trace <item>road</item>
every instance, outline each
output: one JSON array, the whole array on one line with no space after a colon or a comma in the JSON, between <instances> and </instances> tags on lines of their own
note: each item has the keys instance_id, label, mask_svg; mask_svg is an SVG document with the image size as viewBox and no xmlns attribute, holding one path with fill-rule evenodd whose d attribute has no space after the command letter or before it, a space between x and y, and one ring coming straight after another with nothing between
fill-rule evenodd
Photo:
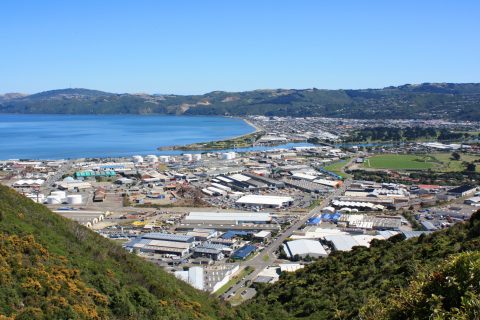
<instances>
[{"instance_id":1,"label":"road","mask_svg":"<svg viewBox=\"0 0 480 320\"><path fill-rule=\"evenodd\" d=\"M54 175L53 175L48 178L47 179L42 187L42 191L43 191L47 194L54 189L54 185L57 181L61 180L62 176L70 171L73 166L74 162L72 160L68 160L56 171Z\"/></svg>"},{"instance_id":2,"label":"road","mask_svg":"<svg viewBox=\"0 0 480 320\"><path fill-rule=\"evenodd\" d=\"M275 252L285 240L293 234L293 232L299 229L306 223L308 219L322 212L322 209L329 205L330 201L343 193L350 183L348 178L341 187L337 189L327 197L323 199L321 203L307 214L298 220L296 222L283 232L258 254L251 259L241 263L241 268L244 268L248 266L254 268L254 271L239 281L224 294L221 296L224 300L234 295L245 286L246 282L255 280L259 273L276 259Z\"/></svg>"}]
</instances>

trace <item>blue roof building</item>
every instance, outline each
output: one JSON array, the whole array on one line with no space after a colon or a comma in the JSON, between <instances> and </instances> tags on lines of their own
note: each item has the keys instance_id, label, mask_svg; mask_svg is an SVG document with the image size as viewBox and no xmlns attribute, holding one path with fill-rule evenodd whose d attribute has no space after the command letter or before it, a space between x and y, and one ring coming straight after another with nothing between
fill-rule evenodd
<instances>
[{"instance_id":1,"label":"blue roof building","mask_svg":"<svg viewBox=\"0 0 480 320\"><path fill-rule=\"evenodd\" d=\"M254 252L255 252L256 248L255 246L251 245L245 245L233 253L232 258L235 259L245 260L248 256Z\"/></svg>"}]
</instances>

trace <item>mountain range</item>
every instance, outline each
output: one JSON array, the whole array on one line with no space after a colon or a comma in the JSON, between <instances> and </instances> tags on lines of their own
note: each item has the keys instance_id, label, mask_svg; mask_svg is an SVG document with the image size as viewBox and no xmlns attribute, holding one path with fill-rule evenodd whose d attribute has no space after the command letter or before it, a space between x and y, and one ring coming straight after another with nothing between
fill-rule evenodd
<instances>
[{"instance_id":1,"label":"mountain range","mask_svg":"<svg viewBox=\"0 0 480 320\"><path fill-rule=\"evenodd\" d=\"M216 115L239 116L255 115L274 116L296 116L301 117L314 116L367 119L435 119L480 121L480 83L423 83L414 85L410 84L394 87L387 87L380 89L339 90L309 89L282 89L233 92L215 91L201 95L147 94L119 94L87 89L64 89L48 91L29 95L14 93L0 95L0 113L37 113L60 114L160 114L183 115Z\"/></svg>"}]
</instances>

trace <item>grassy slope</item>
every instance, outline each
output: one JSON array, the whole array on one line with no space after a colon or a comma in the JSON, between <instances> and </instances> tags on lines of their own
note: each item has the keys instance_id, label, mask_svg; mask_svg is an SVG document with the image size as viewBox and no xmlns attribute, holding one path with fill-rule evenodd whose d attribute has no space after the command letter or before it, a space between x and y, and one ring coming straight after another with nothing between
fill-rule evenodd
<instances>
[{"instance_id":1,"label":"grassy slope","mask_svg":"<svg viewBox=\"0 0 480 320\"><path fill-rule=\"evenodd\" d=\"M452 159L451 153L436 153L431 155L437 159L442 162L442 166L440 170L444 172L459 172L465 170L465 166L462 162L472 162L476 160L480 159L480 156L471 155L462 153L460 160L457 161ZM477 166L477 172L480 172L480 166Z\"/></svg>"},{"instance_id":2,"label":"grassy slope","mask_svg":"<svg viewBox=\"0 0 480 320\"><path fill-rule=\"evenodd\" d=\"M480 312L480 251L466 252L451 256L443 262L426 272L422 272L411 281L408 287L396 292L384 302L373 299L366 304L360 311L361 319L369 319L373 320L382 319L402 320L415 319L455 319L459 320L478 319Z\"/></svg>"},{"instance_id":3,"label":"grassy slope","mask_svg":"<svg viewBox=\"0 0 480 320\"><path fill-rule=\"evenodd\" d=\"M410 280L420 273L429 272L444 262L448 256L462 252L478 252L480 245L480 214L476 213L470 222L456 225L449 229L437 232L429 236L403 241L397 236L387 241L373 241L371 248L357 247L350 252L336 252L294 273L282 275L278 282L270 286L260 287L259 294L254 300L241 307L253 314L256 319L347 319L358 318L360 309L374 301L380 306L391 299L398 289L407 287Z\"/></svg>"},{"instance_id":4,"label":"grassy slope","mask_svg":"<svg viewBox=\"0 0 480 320\"><path fill-rule=\"evenodd\" d=\"M342 171L342 170L347 164L350 160L350 158L348 159L342 160L328 165L323 168L326 170L332 172L343 177L347 177L350 176Z\"/></svg>"},{"instance_id":5,"label":"grassy slope","mask_svg":"<svg viewBox=\"0 0 480 320\"><path fill-rule=\"evenodd\" d=\"M2 284L10 282L8 286L0 285L0 314L21 319L54 319L61 318L84 319L90 318L139 319L220 319L237 318L229 308L170 275L154 265L126 252L120 246L73 222L54 214L42 205L36 204L4 186L0 186L0 238L1 248L0 271ZM54 285L56 290L45 288Z\"/></svg>"},{"instance_id":6,"label":"grassy slope","mask_svg":"<svg viewBox=\"0 0 480 320\"><path fill-rule=\"evenodd\" d=\"M434 153L429 155L416 155L390 154L376 155L368 158L368 159L363 165L364 168L384 169L407 169L424 170L431 169L436 172L460 172L466 169L464 162L471 162L480 159L478 156L461 153L461 160L452 160L451 153ZM477 172L480 172L480 166L477 167Z\"/></svg>"}]
</instances>

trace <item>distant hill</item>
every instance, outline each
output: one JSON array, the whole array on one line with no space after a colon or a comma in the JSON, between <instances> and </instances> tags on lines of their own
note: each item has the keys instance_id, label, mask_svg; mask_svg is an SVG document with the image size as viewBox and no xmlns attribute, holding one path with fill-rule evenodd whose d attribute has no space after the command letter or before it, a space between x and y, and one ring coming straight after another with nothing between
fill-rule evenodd
<instances>
[{"instance_id":1,"label":"distant hill","mask_svg":"<svg viewBox=\"0 0 480 320\"><path fill-rule=\"evenodd\" d=\"M170 275L157 266L125 251L122 247L82 226L53 213L43 206L35 203L12 190L0 185L0 319L237 319L234 311L223 304Z\"/></svg>"},{"instance_id":2,"label":"distant hill","mask_svg":"<svg viewBox=\"0 0 480 320\"><path fill-rule=\"evenodd\" d=\"M242 92L230 92L216 91L202 95L117 94L85 89L71 89L53 90L26 96L0 96L0 113L49 113L72 114L154 114L197 115L230 115L237 116L254 115L277 116L317 116L368 119L440 119L480 121L480 83L424 83L416 85L409 84L396 87L388 87L381 89L344 90L298 89L257 90Z\"/></svg>"}]
</instances>

